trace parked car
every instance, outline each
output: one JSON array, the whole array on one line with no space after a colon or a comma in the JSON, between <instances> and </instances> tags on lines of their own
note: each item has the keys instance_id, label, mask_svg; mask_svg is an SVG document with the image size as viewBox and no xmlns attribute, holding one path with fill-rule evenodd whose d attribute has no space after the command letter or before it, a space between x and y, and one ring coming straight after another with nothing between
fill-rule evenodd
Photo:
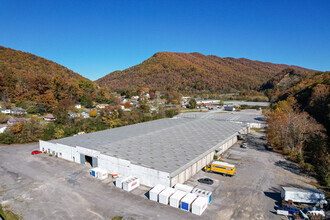
<instances>
[{"instance_id":1,"label":"parked car","mask_svg":"<svg viewBox=\"0 0 330 220\"><path fill-rule=\"evenodd\" d=\"M31 154L33 155L42 153L42 151L40 151L34 150L36 151L32 151Z\"/></svg>"},{"instance_id":2,"label":"parked car","mask_svg":"<svg viewBox=\"0 0 330 220\"><path fill-rule=\"evenodd\" d=\"M198 179L198 182L208 184L210 185L214 183L214 181L212 179L208 178L201 178L203 179Z\"/></svg>"},{"instance_id":3,"label":"parked car","mask_svg":"<svg viewBox=\"0 0 330 220\"><path fill-rule=\"evenodd\" d=\"M319 215L323 217L325 217L325 213L321 208L313 207L307 207L301 210L299 210L300 214L300 216L304 219L309 219L309 215L317 216Z\"/></svg>"},{"instance_id":4,"label":"parked car","mask_svg":"<svg viewBox=\"0 0 330 220\"><path fill-rule=\"evenodd\" d=\"M241 148L247 148L247 143L245 141L241 146Z\"/></svg>"},{"instance_id":5,"label":"parked car","mask_svg":"<svg viewBox=\"0 0 330 220\"><path fill-rule=\"evenodd\" d=\"M296 207L292 206L286 206L279 208L281 209L289 212L289 214L294 214L292 213L299 214L298 209Z\"/></svg>"}]
</instances>

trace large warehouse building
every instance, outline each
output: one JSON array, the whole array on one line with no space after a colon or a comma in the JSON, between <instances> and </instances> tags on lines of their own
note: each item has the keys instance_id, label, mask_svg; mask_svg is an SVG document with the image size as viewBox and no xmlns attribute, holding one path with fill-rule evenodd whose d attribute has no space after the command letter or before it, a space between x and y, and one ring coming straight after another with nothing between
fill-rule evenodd
<instances>
[{"instance_id":1,"label":"large warehouse building","mask_svg":"<svg viewBox=\"0 0 330 220\"><path fill-rule=\"evenodd\" d=\"M140 178L141 184L152 187L157 184L162 184L168 186L172 186L178 183L183 183L213 160L214 154L221 154L236 142L238 133L246 133L247 129L244 125L236 123L225 121L198 119L163 119L142 123L71 137L49 141L40 141L40 150L49 152L61 158L83 164L88 162L94 167L99 167L106 170L110 173L125 176L131 175Z\"/></svg>"}]
</instances>

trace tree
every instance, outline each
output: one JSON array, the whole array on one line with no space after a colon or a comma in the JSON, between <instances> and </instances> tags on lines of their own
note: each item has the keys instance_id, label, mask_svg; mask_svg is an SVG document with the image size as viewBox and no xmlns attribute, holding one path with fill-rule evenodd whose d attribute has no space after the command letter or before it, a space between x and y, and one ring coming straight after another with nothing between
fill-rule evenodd
<instances>
[{"instance_id":1,"label":"tree","mask_svg":"<svg viewBox=\"0 0 330 220\"><path fill-rule=\"evenodd\" d=\"M192 97L189 101L189 106L191 109L195 109L197 107L197 103L195 99L193 98Z\"/></svg>"},{"instance_id":2,"label":"tree","mask_svg":"<svg viewBox=\"0 0 330 220\"><path fill-rule=\"evenodd\" d=\"M92 117L96 117L97 115L97 110L95 109L93 109L89 111L89 116Z\"/></svg>"},{"instance_id":3,"label":"tree","mask_svg":"<svg viewBox=\"0 0 330 220\"><path fill-rule=\"evenodd\" d=\"M131 108L131 103L129 101L125 103L124 104L125 109L127 109Z\"/></svg>"},{"instance_id":4,"label":"tree","mask_svg":"<svg viewBox=\"0 0 330 220\"><path fill-rule=\"evenodd\" d=\"M139 101L139 105L138 109L143 113L149 113L150 111L150 106L148 102L148 99L145 97L140 97Z\"/></svg>"}]
</instances>

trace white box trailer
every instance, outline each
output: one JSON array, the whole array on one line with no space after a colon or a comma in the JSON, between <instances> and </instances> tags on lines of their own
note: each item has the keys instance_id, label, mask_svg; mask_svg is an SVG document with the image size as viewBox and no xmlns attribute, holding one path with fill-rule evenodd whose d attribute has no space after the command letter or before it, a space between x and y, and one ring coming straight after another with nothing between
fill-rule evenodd
<instances>
[{"instance_id":1,"label":"white box trailer","mask_svg":"<svg viewBox=\"0 0 330 220\"><path fill-rule=\"evenodd\" d=\"M126 191L130 191L138 187L139 185L140 187L140 179L136 177L131 177L133 178L128 179L123 182L123 189Z\"/></svg>"},{"instance_id":2,"label":"white box trailer","mask_svg":"<svg viewBox=\"0 0 330 220\"><path fill-rule=\"evenodd\" d=\"M177 190L170 198L170 206L177 208L181 207L180 206L181 201L184 196L187 195L187 192L179 190Z\"/></svg>"},{"instance_id":3,"label":"white box trailer","mask_svg":"<svg viewBox=\"0 0 330 220\"><path fill-rule=\"evenodd\" d=\"M192 192L193 193L199 196L207 198L209 204L210 202L211 204L212 198L212 192L197 188L194 188Z\"/></svg>"},{"instance_id":4,"label":"white box trailer","mask_svg":"<svg viewBox=\"0 0 330 220\"><path fill-rule=\"evenodd\" d=\"M322 202L325 200L325 197L323 192L317 189L296 188L294 187L282 187L281 194L281 198L286 201L292 200L293 202L300 203L314 203L314 204Z\"/></svg>"},{"instance_id":5,"label":"white box trailer","mask_svg":"<svg viewBox=\"0 0 330 220\"><path fill-rule=\"evenodd\" d=\"M192 207L191 209L192 213L198 215L202 215L202 214L206 209L208 205L208 199L204 197L200 197L202 196L198 197L192 204L191 207Z\"/></svg>"},{"instance_id":6,"label":"white box trailer","mask_svg":"<svg viewBox=\"0 0 330 220\"><path fill-rule=\"evenodd\" d=\"M150 200L158 202L159 195L166 187L164 185L158 184L152 188L149 192L149 198Z\"/></svg>"},{"instance_id":7,"label":"white box trailer","mask_svg":"<svg viewBox=\"0 0 330 220\"><path fill-rule=\"evenodd\" d=\"M126 176L128 177L118 177L115 182L116 187L121 188L123 188L123 182L133 177L130 176Z\"/></svg>"},{"instance_id":8,"label":"white box trailer","mask_svg":"<svg viewBox=\"0 0 330 220\"><path fill-rule=\"evenodd\" d=\"M191 210L191 206L193 202L194 202L197 197L197 195L192 193L188 193L181 201L181 209L189 212Z\"/></svg>"},{"instance_id":9,"label":"white box trailer","mask_svg":"<svg viewBox=\"0 0 330 220\"><path fill-rule=\"evenodd\" d=\"M161 203L167 205L169 204L169 200L171 196L175 193L176 190L170 187L168 187L162 191L159 195L159 203Z\"/></svg>"},{"instance_id":10,"label":"white box trailer","mask_svg":"<svg viewBox=\"0 0 330 220\"><path fill-rule=\"evenodd\" d=\"M108 177L108 173L107 171L97 167L95 169L94 167L91 171L91 175L94 177L102 180L107 178Z\"/></svg>"},{"instance_id":11,"label":"white box trailer","mask_svg":"<svg viewBox=\"0 0 330 220\"><path fill-rule=\"evenodd\" d=\"M184 191L188 193L192 192L192 191L194 187L193 187L186 185L178 183L173 187L177 190L179 190Z\"/></svg>"}]
</instances>

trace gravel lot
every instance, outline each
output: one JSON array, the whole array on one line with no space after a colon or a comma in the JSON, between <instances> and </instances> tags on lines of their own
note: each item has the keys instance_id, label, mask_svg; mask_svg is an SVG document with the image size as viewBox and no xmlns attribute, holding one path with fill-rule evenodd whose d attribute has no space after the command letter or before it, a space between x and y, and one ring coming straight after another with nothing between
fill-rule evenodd
<instances>
[{"instance_id":1,"label":"gravel lot","mask_svg":"<svg viewBox=\"0 0 330 220\"><path fill-rule=\"evenodd\" d=\"M38 149L37 143L33 144L5 146L0 146L0 202L26 219L108 219L115 216L123 216L127 219L279 219L283 218L275 214L279 198L279 193L281 186L296 186L313 187L307 183L315 180L299 174L300 170L293 164L276 153L264 149L264 141L260 139L261 133L255 133L248 136L248 148L244 149L235 144L221 159L236 165L236 176L228 177L212 173L199 172L187 182L187 184L208 190L213 191L213 201L201 217L164 205L148 200L146 196L148 188L142 186L130 193L126 192L115 187L110 179L101 181L93 178L89 175L89 167L41 154L35 155L30 154L32 150ZM210 177L216 182L212 185L201 184L196 181L202 177Z\"/></svg>"}]
</instances>

